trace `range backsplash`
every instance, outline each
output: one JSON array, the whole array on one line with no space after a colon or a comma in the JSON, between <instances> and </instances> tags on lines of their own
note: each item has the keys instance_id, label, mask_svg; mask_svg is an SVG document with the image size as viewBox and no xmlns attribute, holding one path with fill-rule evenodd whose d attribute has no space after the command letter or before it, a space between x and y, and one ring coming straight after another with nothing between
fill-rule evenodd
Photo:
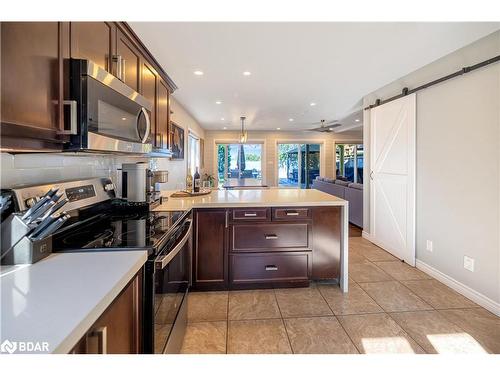
<instances>
[{"instance_id":1,"label":"range backsplash","mask_svg":"<svg viewBox=\"0 0 500 375\"><path fill-rule=\"evenodd\" d=\"M122 164L142 161L149 162L152 169L165 170L169 171L169 181L161 186L161 190L171 190L178 189L181 183L185 183L186 164L184 160L178 160L172 161L168 159L158 158L151 159L118 155L106 155L67 153L44 154L15 154L1 153L1 173L0 184L1 188L9 188L20 185L28 185L48 183L55 181L100 177L111 177L117 186L117 190L121 192L121 175L119 170Z\"/></svg>"}]
</instances>

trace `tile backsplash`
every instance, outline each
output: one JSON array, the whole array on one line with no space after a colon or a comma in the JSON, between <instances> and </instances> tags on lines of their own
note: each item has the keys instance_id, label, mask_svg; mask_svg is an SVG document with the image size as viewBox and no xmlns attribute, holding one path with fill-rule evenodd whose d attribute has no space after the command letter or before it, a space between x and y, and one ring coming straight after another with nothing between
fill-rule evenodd
<instances>
[{"instance_id":1,"label":"tile backsplash","mask_svg":"<svg viewBox=\"0 0 500 375\"><path fill-rule=\"evenodd\" d=\"M121 180L119 170L123 163L131 163L143 161L149 162L152 169L169 170L169 182L161 185L161 189L176 189L185 179L186 168L184 161L172 161L168 159L153 159L116 155L108 155L73 153L27 154L16 154L0 153L1 169L0 188L9 188L21 185L30 185L48 183L56 181L100 177L110 177L115 183L120 191Z\"/></svg>"}]
</instances>

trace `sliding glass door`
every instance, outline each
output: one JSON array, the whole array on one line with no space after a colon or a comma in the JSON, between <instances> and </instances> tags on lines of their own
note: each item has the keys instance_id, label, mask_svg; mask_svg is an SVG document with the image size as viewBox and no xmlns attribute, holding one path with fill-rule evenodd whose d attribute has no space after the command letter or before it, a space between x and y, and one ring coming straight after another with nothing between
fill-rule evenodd
<instances>
[{"instance_id":1,"label":"sliding glass door","mask_svg":"<svg viewBox=\"0 0 500 375\"><path fill-rule=\"evenodd\" d=\"M313 181L320 173L320 144L304 144L282 143L278 143L278 185L281 187L310 188Z\"/></svg>"},{"instance_id":2,"label":"sliding glass door","mask_svg":"<svg viewBox=\"0 0 500 375\"><path fill-rule=\"evenodd\" d=\"M363 144L336 144L336 178L352 182L363 183L363 176L364 154Z\"/></svg>"},{"instance_id":3,"label":"sliding glass door","mask_svg":"<svg viewBox=\"0 0 500 375\"><path fill-rule=\"evenodd\" d=\"M258 186L262 184L262 144L217 144L218 158L218 179L219 185L230 186Z\"/></svg>"}]
</instances>

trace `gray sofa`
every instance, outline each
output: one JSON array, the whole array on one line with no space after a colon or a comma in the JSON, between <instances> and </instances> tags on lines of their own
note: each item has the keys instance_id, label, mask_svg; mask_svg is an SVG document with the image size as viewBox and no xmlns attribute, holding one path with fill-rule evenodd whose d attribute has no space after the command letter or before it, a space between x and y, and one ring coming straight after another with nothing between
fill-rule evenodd
<instances>
[{"instance_id":1,"label":"gray sofa","mask_svg":"<svg viewBox=\"0 0 500 375\"><path fill-rule=\"evenodd\" d=\"M349 202L349 222L361 228L363 225L363 185L346 181L330 179L328 178L318 177L313 181L312 188L325 192L346 200Z\"/></svg>"}]
</instances>

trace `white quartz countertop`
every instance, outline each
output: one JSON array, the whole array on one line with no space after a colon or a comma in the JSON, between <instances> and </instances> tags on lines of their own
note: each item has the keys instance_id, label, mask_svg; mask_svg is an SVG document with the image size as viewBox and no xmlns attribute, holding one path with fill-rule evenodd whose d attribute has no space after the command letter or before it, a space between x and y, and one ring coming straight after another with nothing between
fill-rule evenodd
<instances>
[{"instance_id":1,"label":"white quartz countertop","mask_svg":"<svg viewBox=\"0 0 500 375\"><path fill-rule=\"evenodd\" d=\"M164 191L162 195L169 198L155 208L155 211L167 211L188 210L194 208L247 207L273 207L296 206L347 206L347 201L337 197L320 191L315 189L291 189L271 188L269 189L213 190L210 194L198 197L174 198L169 197L174 191Z\"/></svg>"},{"instance_id":2,"label":"white quartz countertop","mask_svg":"<svg viewBox=\"0 0 500 375\"><path fill-rule=\"evenodd\" d=\"M147 251L116 251L114 252L98 252L54 254L32 265L12 266L2 266L0 275L1 303L0 341L9 340L13 342L31 342L48 343L48 352L59 353L68 353L117 296L147 260Z\"/></svg>"}]
</instances>

